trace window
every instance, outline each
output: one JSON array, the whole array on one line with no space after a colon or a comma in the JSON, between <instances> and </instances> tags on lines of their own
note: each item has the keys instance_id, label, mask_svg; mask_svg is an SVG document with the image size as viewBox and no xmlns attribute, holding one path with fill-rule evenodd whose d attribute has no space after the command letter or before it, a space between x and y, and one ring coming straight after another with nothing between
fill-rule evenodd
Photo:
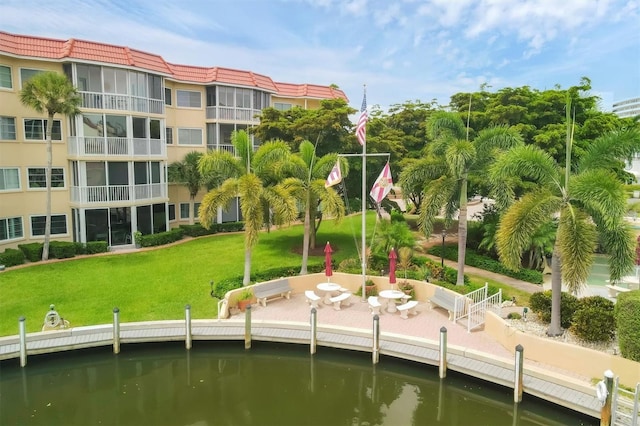
<instances>
[{"instance_id":1,"label":"window","mask_svg":"<svg viewBox=\"0 0 640 426\"><path fill-rule=\"evenodd\" d=\"M251 108L251 90L249 89L236 89L236 107L241 108Z\"/></svg>"},{"instance_id":2,"label":"window","mask_svg":"<svg viewBox=\"0 0 640 426\"><path fill-rule=\"evenodd\" d=\"M0 140L16 140L15 117L6 117L0 116Z\"/></svg>"},{"instance_id":3,"label":"window","mask_svg":"<svg viewBox=\"0 0 640 426\"><path fill-rule=\"evenodd\" d=\"M274 104L274 108L277 110L284 111L288 110L292 108L292 104L288 103L283 103L275 102Z\"/></svg>"},{"instance_id":4,"label":"window","mask_svg":"<svg viewBox=\"0 0 640 426\"><path fill-rule=\"evenodd\" d=\"M67 224L66 215L51 215L51 235L67 234ZM45 236L45 226L46 216L31 216L31 232L32 236Z\"/></svg>"},{"instance_id":5,"label":"window","mask_svg":"<svg viewBox=\"0 0 640 426\"><path fill-rule=\"evenodd\" d=\"M46 140L46 126L48 120L38 119L25 119L24 121L25 139L30 140ZM52 133L52 140L62 141L61 124L60 120L54 120L53 124Z\"/></svg>"},{"instance_id":6,"label":"window","mask_svg":"<svg viewBox=\"0 0 640 426\"><path fill-rule=\"evenodd\" d=\"M180 219L189 219L190 215L189 203L180 203Z\"/></svg>"},{"instance_id":7,"label":"window","mask_svg":"<svg viewBox=\"0 0 640 426\"><path fill-rule=\"evenodd\" d=\"M21 238L24 236L23 234L22 217L13 217L11 218L0 219L0 241L5 240Z\"/></svg>"},{"instance_id":8,"label":"window","mask_svg":"<svg viewBox=\"0 0 640 426\"><path fill-rule=\"evenodd\" d=\"M107 68L103 68L104 84L104 92L108 93L123 94L127 94L127 71L125 70L113 68Z\"/></svg>"},{"instance_id":9,"label":"window","mask_svg":"<svg viewBox=\"0 0 640 426\"><path fill-rule=\"evenodd\" d=\"M28 168L28 182L29 188L46 188L46 168ZM51 185L52 188L64 188L65 184L64 177L64 168L52 168Z\"/></svg>"},{"instance_id":10,"label":"window","mask_svg":"<svg viewBox=\"0 0 640 426\"><path fill-rule=\"evenodd\" d=\"M0 88L12 89L13 88L12 81L11 68L7 66L0 65Z\"/></svg>"},{"instance_id":11,"label":"window","mask_svg":"<svg viewBox=\"0 0 640 426\"><path fill-rule=\"evenodd\" d=\"M0 191L18 190L20 189L19 168L0 168Z\"/></svg>"},{"instance_id":12,"label":"window","mask_svg":"<svg viewBox=\"0 0 640 426\"><path fill-rule=\"evenodd\" d=\"M36 75L43 72L43 71L39 70L23 68L21 68L20 71L21 82L22 86L32 78Z\"/></svg>"},{"instance_id":13,"label":"window","mask_svg":"<svg viewBox=\"0 0 640 426\"><path fill-rule=\"evenodd\" d=\"M202 145L202 129L194 129L178 128L178 145Z\"/></svg>"},{"instance_id":14,"label":"window","mask_svg":"<svg viewBox=\"0 0 640 426\"><path fill-rule=\"evenodd\" d=\"M234 101L234 88L228 87L222 87L222 86L218 88L219 102L219 106L226 106L231 107L235 106Z\"/></svg>"},{"instance_id":15,"label":"window","mask_svg":"<svg viewBox=\"0 0 640 426\"><path fill-rule=\"evenodd\" d=\"M165 105L172 105L172 101L171 90L170 88L166 88L164 89L165 95Z\"/></svg>"},{"instance_id":16,"label":"window","mask_svg":"<svg viewBox=\"0 0 640 426\"><path fill-rule=\"evenodd\" d=\"M169 215L169 221L175 221L176 219L176 213L175 204L169 204L168 207L169 207L168 211Z\"/></svg>"},{"instance_id":17,"label":"window","mask_svg":"<svg viewBox=\"0 0 640 426\"><path fill-rule=\"evenodd\" d=\"M162 77L155 75L150 74L147 76L148 86L148 93L149 98L161 100L163 91L162 88Z\"/></svg>"},{"instance_id":18,"label":"window","mask_svg":"<svg viewBox=\"0 0 640 426\"><path fill-rule=\"evenodd\" d=\"M165 130L166 142L166 144L173 144L173 128L169 127L168 126Z\"/></svg>"},{"instance_id":19,"label":"window","mask_svg":"<svg viewBox=\"0 0 640 426\"><path fill-rule=\"evenodd\" d=\"M81 91L97 92L100 93L102 92L102 84L101 67L93 65L82 65L78 64L76 70L77 68L77 81L78 90Z\"/></svg>"},{"instance_id":20,"label":"window","mask_svg":"<svg viewBox=\"0 0 640 426\"><path fill-rule=\"evenodd\" d=\"M201 108L201 96L200 92L180 90L176 90L177 105L178 107Z\"/></svg>"},{"instance_id":21,"label":"window","mask_svg":"<svg viewBox=\"0 0 640 426\"><path fill-rule=\"evenodd\" d=\"M194 216L196 221L200 220L199 219L199 211L201 203L197 202L195 202L194 205Z\"/></svg>"}]
</instances>

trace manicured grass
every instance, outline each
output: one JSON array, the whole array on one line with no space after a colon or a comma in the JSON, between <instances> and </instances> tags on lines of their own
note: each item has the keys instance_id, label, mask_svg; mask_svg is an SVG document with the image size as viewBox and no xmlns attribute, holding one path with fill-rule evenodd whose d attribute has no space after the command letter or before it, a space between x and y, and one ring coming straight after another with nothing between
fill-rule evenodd
<instances>
[{"instance_id":1,"label":"manicured grass","mask_svg":"<svg viewBox=\"0 0 640 426\"><path fill-rule=\"evenodd\" d=\"M210 296L210 281L242 276L244 261L244 234L220 234L187 241L173 246L132 253L88 257L61 262L50 262L19 269L8 270L0 274L0 336L18 334L18 317L25 316L28 332L40 331L50 304L54 304L59 314L74 326L111 323L113 307L119 307L121 322L184 318L184 306L190 303L192 318L214 318L217 314L217 300ZM253 249L252 272L279 267L300 268L301 256L293 250L302 245L303 226L297 225L273 230L261 234L259 244ZM334 249L333 257L336 263L351 257L356 258L361 226L360 215L347 218L339 224L329 221L324 222L318 233L317 245L322 248L328 240ZM367 216L367 234L374 233L375 214L370 212ZM325 258L321 256L309 256L309 262L320 263Z\"/></svg>"}]
</instances>

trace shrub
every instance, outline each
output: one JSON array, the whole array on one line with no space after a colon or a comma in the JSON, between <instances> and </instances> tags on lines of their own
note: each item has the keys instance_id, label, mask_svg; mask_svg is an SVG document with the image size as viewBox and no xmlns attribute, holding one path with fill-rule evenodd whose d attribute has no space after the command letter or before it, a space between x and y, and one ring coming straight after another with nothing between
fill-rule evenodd
<instances>
[{"instance_id":1,"label":"shrub","mask_svg":"<svg viewBox=\"0 0 640 426\"><path fill-rule=\"evenodd\" d=\"M75 243L71 242L53 241L50 244L49 258L53 258L62 259L75 257L76 253L76 248Z\"/></svg>"},{"instance_id":2,"label":"shrub","mask_svg":"<svg viewBox=\"0 0 640 426\"><path fill-rule=\"evenodd\" d=\"M227 223L216 224L215 227L211 227L217 231L215 232L236 232L243 231L244 229L244 222L225 222Z\"/></svg>"},{"instance_id":3,"label":"shrub","mask_svg":"<svg viewBox=\"0 0 640 426\"><path fill-rule=\"evenodd\" d=\"M621 353L623 357L634 361L640 362L640 315L637 314L640 312L640 291L630 291L618 295L614 309L614 313L618 336L618 341Z\"/></svg>"},{"instance_id":4,"label":"shrub","mask_svg":"<svg viewBox=\"0 0 640 426\"><path fill-rule=\"evenodd\" d=\"M219 281L214 283L213 290L213 294L216 298L220 299L224 298L225 295L228 291L243 287L242 282L243 281L242 277L234 277L236 278L231 278Z\"/></svg>"},{"instance_id":5,"label":"shrub","mask_svg":"<svg viewBox=\"0 0 640 426\"><path fill-rule=\"evenodd\" d=\"M154 234L146 235L142 235L140 238L140 245L143 247L147 247L163 245L171 243L182 239L184 230L180 228L175 228L168 231Z\"/></svg>"},{"instance_id":6,"label":"shrub","mask_svg":"<svg viewBox=\"0 0 640 426\"><path fill-rule=\"evenodd\" d=\"M24 254L26 259L32 262L37 262L42 259L43 243L33 242L35 243L31 243L18 245L18 247Z\"/></svg>"},{"instance_id":7,"label":"shrub","mask_svg":"<svg viewBox=\"0 0 640 426\"><path fill-rule=\"evenodd\" d=\"M73 245L74 243L75 254L78 255L87 254L86 246L84 243L78 242L74 242Z\"/></svg>"},{"instance_id":8,"label":"shrub","mask_svg":"<svg viewBox=\"0 0 640 426\"><path fill-rule=\"evenodd\" d=\"M185 236L197 237L206 235L210 235L214 234L218 232L216 225L213 226L209 229L207 229L200 224L195 224L191 225L182 225L178 226L183 230Z\"/></svg>"},{"instance_id":9,"label":"shrub","mask_svg":"<svg viewBox=\"0 0 640 426\"><path fill-rule=\"evenodd\" d=\"M590 342L605 342L609 341L614 337L615 333L614 303L603 297L597 296L583 298L579 300L577 309L573 316L572 327L572 331L581 339Z\"/></svg>"},{"instance_id":10,"label":"shrub","mask_svg":"<svg viewBox=\"0 0 640 426\"><path fill-rule=\"evenodd\" d=\"M85 249L87 254L91 254L104 253L108 251L108 243L105 241L91 241L86 243Z\"/></svg>"},{"instance_id":11,"label":"shrub","mask_svg":"<svg viewBox=\"0 0 640 426\"><path fill-rule=\"evenodd\" d=\"M511 312L507 315L507 319L513 319L518 320L522 318L522 317L519 313L515 312Z\"/></svg>"},{"instance_id":12,"label":"shrub","mask_svg":"<svg viewBox=\"0 0 640 426\"><path fill-rule=\"evenodd\" d=\"M9 267L19 265L25 263L25 257L24 253L20 250L16 249L6 248L3 253L0 253L0 264L4 265L5 267Z\"/></svg>"},{"instance_id":13,"label":"shrub","mask_svg":"<svg viewBox=\"0 0 640 426\"><path fill-rule=\"evenodd\" d=\"M531 295L529 302L530 307L533 312L537 313L541 321L548 324L551 320L551 290L542 292L538 292ZM577 298L569 293L563 292L561 294L561 318L560 320L562 328L569 328L572 323L574 313L578 307L579 301Z\"/></svg>"}]
</instances>

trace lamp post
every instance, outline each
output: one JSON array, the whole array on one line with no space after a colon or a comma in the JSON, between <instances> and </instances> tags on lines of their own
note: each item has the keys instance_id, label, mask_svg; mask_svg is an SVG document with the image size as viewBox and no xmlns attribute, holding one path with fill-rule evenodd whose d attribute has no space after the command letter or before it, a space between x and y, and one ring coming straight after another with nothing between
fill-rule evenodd
<instances>
[{"instance_id":1,"label":"lamp post","mask_svg":"<svg viewBox=\"0 0 640 426\"><path fill-rule=\"evenodd\" d=\"M442 231L442 241L441 256L441 260L442 274L444 277L444 257L445 243L445 239L447 232L445 228L443 228Z\"/></svg>"}]
</instances>

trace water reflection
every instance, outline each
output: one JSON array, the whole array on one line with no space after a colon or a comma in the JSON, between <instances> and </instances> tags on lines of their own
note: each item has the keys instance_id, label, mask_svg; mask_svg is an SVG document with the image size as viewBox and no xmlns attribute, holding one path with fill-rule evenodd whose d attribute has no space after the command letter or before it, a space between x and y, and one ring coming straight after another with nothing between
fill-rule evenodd
<instances>
[{"instance_id":1,"label":"water reflection","mask_svg":"<svg viewBox=\"0 0 640 426\"><path fill-rule=\"evenodd\" d=\"M181 345L126 345L118 356L107 349L61 353L54 356L30 356L28 368L20 369L15 361L0 363L0 424L53 425L229 425L537 425L597 424L595 420L527 398L520 406L513 406L511 391L451 374L443 381L438 380L436 368L385 358L374 367L368 354L321 349L315 356L309 355L307 346L253 344L253 349L246 351L237 343L198 343L190 352Z\"/></svg>"}]
</instances>

